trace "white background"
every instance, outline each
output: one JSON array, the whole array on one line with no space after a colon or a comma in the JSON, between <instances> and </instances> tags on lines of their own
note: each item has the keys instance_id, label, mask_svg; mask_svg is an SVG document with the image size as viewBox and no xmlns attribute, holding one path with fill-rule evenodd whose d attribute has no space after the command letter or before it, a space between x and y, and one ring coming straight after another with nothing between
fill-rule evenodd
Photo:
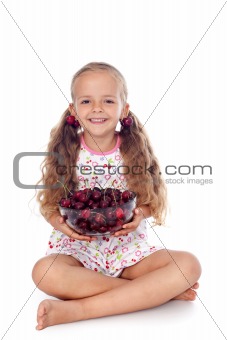
<instances>
[{"instance_id":1,"label":"white background","mask_svg":"<svg viewBox=\"0 0 227 340\"><path fill-rule=\"evenodd\" d=\"M223 320L226 315L226 206L226 153L224 149L226 142L226 122L227 36L227 4L222 10L170 88L172 82L222 7L225 1L172 0L152 1L139 0L107 1L101 0L55 1L6 1L0 4L1 60L1 169L1 339L60 339L75 336L79 339L125 339L149 338L158 339L200 339L204 337L217 340L224 338L219 329L227 336L227 330ZM161 227L149 232L151 243L164 243L167 248L192 251L200 259L203 269L197 301L193 303L173 302L152 310L52 327L40 332L35 331L37 305L47 296L36 289L31 279L31 271L34 264L45 253L51 228L40 215L34 199L29 203L34 194L34 190L24 190L16 187L13 181L13 159L19 152L44 151L49 138L50 130L57 122L70 101L70 83L73 75L80 67L91 61L105 61L117 67L124 75L128 83L130 108L138 115L146 127L166 179L195 178L212 180L214 184L168 184L169 199L171 210L167 220L167 227ZM41 159L28 158L21 161L20 180L26 184L34 183L40 178L39 167ZM204 175L195 174L170 176L164 173L166 165L189 165L211 165L212 175L206 170Z\"/></svg>"}]
</instances>

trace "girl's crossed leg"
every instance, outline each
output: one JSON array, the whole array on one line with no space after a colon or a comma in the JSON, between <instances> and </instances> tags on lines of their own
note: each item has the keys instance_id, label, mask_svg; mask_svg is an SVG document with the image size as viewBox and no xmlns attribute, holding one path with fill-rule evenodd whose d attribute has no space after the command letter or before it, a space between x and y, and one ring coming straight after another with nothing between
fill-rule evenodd
<instances>
[{"instance_id":1,"label":"girl's crossed leg","mask_svg":"<svg viewBox=\"0 0 227 340\"><path fill-rule=\"evenodd\" d=\"M199 263L195 256L186 252L165 250L163 249L152 254L133 266L125 268L120 278L115 278L97 273L89 269L84 268L82 264L71 256L54 254L46 257L38 261L34 267L32 275L34 281L39 288L49 295L54 296L65 301L51 300L44 300L39 306L37 316L37 329L39 330L52 325L77 321L100 317L110 315L120 314L147 309L160 305L172 299L194 300L196 294L191 288L198 288L197 281L201 274L201 268Z\"/></svg>"}]
</instances>

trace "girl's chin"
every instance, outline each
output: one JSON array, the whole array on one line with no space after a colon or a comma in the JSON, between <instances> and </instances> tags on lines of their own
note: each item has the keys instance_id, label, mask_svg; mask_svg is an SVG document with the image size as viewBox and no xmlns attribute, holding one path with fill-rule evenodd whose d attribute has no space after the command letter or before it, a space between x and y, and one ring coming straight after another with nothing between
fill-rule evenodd
<instances>
[{"instance_id":1,"label":"girl's chin","mask_svg":"<svg viewBox=\"0 0 227 340\"><path fill-rule=\"evenodd\" d=\"M83 133L85 136L92 137L101 137L105 138L115 134L116 130L115 128L105 129L93 127L93 130L90 126L84 129L83 128Z\"/></svg>"}]
</instances>

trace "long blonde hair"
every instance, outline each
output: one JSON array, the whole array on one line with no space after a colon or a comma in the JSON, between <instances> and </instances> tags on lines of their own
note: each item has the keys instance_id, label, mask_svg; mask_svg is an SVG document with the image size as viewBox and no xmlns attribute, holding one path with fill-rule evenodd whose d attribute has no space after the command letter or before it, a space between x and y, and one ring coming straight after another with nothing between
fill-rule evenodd
<instances>
[{"instance_id":1,"label":"long blonde hair","mask_svg":"<svg viewBox=\"0 0 227 340\"><path fill-rule=\"evenodd\" d=\"M130 169L129 173L125 175L127 182L127 187L137 193L137 206L144 204L148 205L154 220L153 224L164 224L167 210L167 202L166 187L163 179L160 174L160 167L157 159L154 153L146 131L136 115L130 111L128 115L133 118L133 125L128 129L121 128L119 132L121 139L120 151L123 159L123 164ZM40 205L40 210L43 216L48 220L51 215L58 211L58 203L60 199L64 194L64 190L62 186L54 187L59 179L59 175L64 175L64 185L71 190L77 188L79 182L77 176L76 171L64 171L65 168L68 169L73 165L78 157L80 150L80 141L81 129L76 129L66 123L66 117L70 114L67 108L57 125L51 130L50 139L47 150L50 154L45 158L41 166L42 172L42 177L38 183L42 182L42 184L50 187L37 192L37 199ZM93 62L84 66L73 76L71 84L71 94L73 102L74 100L74 94L73 89L75 80L83 73L89 71L105 71L110 73L118 82L121 87L121 98L123 105L127 102L127 98L128 94L126 82L122 74L116 68L109 64L101 62ZM59 159L51 153L58 153L64 160L64 168L60 163ZM139 175L130 170L132 169L142 169Z\"/></svg>"}]
</instances>

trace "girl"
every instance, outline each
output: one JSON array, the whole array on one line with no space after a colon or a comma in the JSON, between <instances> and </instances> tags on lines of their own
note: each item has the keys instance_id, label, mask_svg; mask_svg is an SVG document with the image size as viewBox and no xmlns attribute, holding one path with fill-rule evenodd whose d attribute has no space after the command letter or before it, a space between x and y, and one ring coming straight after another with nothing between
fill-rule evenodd
<instances>
[{"instance_id":1,"label":"girl","mask_svg":"<svg viewBox=\"0 0 227 340\"><path fill-rule=\"evenodd\" d=\"M126 83L121 73L114 67L105 63L94 62L86 65L74 75L71 85L72 102L64 113L58 125L52 130L48 147L49 154L44 161L41 181L48 187L37 194L42 215L53 227L46 256L39 260L33 268L32 276L37 287L49 295L54 296L57 300L46 299L40 303L37 315L38 331L52 325L71 322L110 315L126 313L151 308L162 304L172 299L194 300L196 295L194 289L198 288L198 282L201 272L201 267L196 257L188 252L172 251L149 244L146 231L147 218L152 217L154 225L164 224L166 212L166 191L163 179L159 176L160 168L142 124L136 116L128 108ZM58 210L58 202L64 194L63 186L58 186L59 175L64 176L64 185L71 190L84 188L87 181L92 188L97 182L103 187L109 187L112 183L122 190L127 189L137 192L137 205L131 222L124 225L122 229L110 237L103 236L91 237L78 234L65 223ZM102 166L103 172L97 175L94 170L96 165ZM122 125L119 133L116 128L119 121ZM56 157L56 152L64 161L64 167L60 162L60 158ZM80 170L89 165L90 172ZM115 166L116 172L107 171Z\"/></svg>"}]
</instances>

